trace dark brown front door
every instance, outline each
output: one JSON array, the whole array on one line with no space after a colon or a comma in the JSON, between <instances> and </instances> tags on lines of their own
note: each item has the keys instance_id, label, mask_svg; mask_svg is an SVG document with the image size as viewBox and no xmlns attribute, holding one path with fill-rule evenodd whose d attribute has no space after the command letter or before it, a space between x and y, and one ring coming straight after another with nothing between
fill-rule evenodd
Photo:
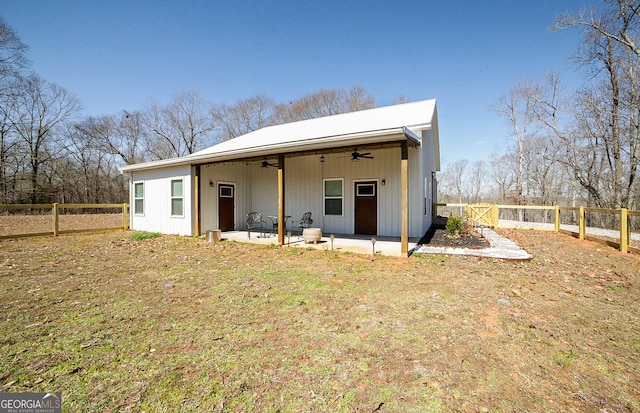
<instances>
[{"instance_id":1,"label":"dark brown front door","mask_svg":"<svg viewBox=\"0 0 640 413\"><path fill-rule=\"evenodd\" d=\"M230 231L234 229L235 186L230 184L219 184L218 208L219 216L219 227L221 231Z\"/></svg>"},{"instance_id":2,"label":"dark brown front door","mask_svg":"<svg viewBox=\"0 0 640 413\"><path fill-rule=\"evenodd\" d=\"M368 181L366 182L355 182L355 228L354 232L357 234L377 235L377 181Z\"/></svg>"}]
</instances>

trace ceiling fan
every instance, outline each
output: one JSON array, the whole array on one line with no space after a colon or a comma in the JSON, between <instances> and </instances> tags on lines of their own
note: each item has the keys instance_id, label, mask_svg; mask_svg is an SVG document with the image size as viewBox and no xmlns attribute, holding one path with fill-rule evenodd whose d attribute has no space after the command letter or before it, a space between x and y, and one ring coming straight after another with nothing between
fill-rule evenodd
<instances>
[{"instance_id":1,"label":"ceiling fan","mask_svg":"<svg viewBox=\"0 0 640 413\"><path fill-rule=\"evenodd\" d=\"M374 159L370 152L363 153L359 153L357 150L357 148L355 148L353 152L351 154L351 160L354 161L358 161L360 157L361 158L370 159Z\"/></svg>"},{"instance_id":2,"label":"ceiling fan","mask_svg":"<svg viewBox=\"0 0 640 413\"><path fill-rule=\"evenodd\" d=\"M265 157L262 162L261 164L262 168L274 167L278 167L278 164L275 164L269 163L267 159Z\"/></svg>"}]
</instances>

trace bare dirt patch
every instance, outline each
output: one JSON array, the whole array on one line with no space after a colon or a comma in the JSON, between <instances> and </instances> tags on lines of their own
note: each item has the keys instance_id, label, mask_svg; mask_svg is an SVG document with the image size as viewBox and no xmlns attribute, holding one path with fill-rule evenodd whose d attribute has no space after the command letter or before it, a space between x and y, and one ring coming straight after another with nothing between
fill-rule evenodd
<instances>
[{"instance_id":1,"label":"bare dirt patch","mask_svg":"<svg viewBox=\"0 0 640 413\"><path fill-rule=\"evenodd\" d=\"M640 412L640 258L603 245L549 232L498 230L535 255L530 262L514 262L459 256L422 255L405 258L359 255L228 242L209 244L201 238L165 236L135 242L129 232L70 235L0 241L0 392L61 391L66 411L315 411L372 412L583 411Z\"/></svg>"}]
</instances>

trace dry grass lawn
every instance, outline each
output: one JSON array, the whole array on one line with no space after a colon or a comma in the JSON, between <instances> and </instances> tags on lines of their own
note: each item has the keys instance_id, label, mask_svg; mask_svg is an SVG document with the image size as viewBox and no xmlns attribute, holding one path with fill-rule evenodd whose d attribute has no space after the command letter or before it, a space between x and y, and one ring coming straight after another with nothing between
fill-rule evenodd
<instances>
[{"instance_id":1,"label":"dry grass lawn","mask_svg":"<svg viewBox=\"0 0 640 413\"><path fill-rule=\"evenodd\" d=\"M62 391L64 411L174 412L179 411L250 412L492 412L513 411L640 412L640 258L606 246L548 232L503 231L535 256L528 263L454 256L413 256L407 259L233 243L208 244L201 238L166 236L134 241L131 232L71 235L0 241L0 392Z\"/></svg>"}]
</instances>

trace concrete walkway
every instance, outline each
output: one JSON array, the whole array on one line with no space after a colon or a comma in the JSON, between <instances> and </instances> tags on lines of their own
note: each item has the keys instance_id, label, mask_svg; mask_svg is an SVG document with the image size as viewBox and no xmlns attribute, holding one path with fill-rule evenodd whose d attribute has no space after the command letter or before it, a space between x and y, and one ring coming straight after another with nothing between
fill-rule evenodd
<instances>
[{"instance_id":1,"label":"concrete walkway","mask_svg":"<svg viewBox=\"0 0 640 413\"><path fill-rule=\"evenodd\" d=\"M484 236L490 242L491 247L483 249L455 248L426 246L417 246L412 253L442 254L449 255L468 255L482 257L521 261L526 260L531 260L533 256L521 248L514 242L506 238L501 236L491 229L485 228L479 229L475 229Z\"/></svg>"}]
</instances>

